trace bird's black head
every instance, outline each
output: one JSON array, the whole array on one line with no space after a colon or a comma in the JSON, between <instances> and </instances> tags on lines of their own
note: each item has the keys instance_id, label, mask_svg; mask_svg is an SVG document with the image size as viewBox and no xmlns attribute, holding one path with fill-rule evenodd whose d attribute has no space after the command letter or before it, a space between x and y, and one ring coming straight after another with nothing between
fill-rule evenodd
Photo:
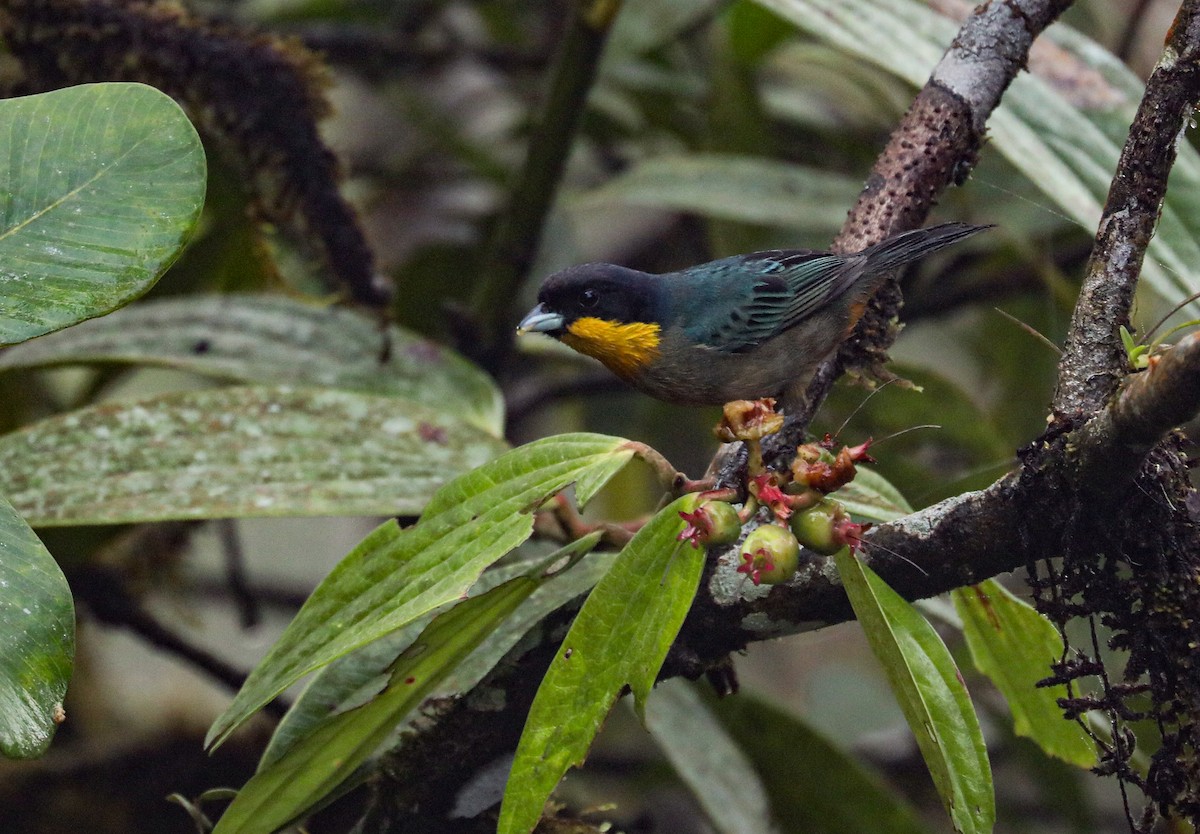
<instances>
[{"instance_id":1,"label":"bird's black head","mask_svg":"<svg viewBox=\"0 0 1200 834\"><path fill-rule=\"evenodd\" d=\"M539 306L543 311L561 316L562 322L556 330L547 330L552 335L558 335L575 321L584 318L595 318L624 324L638 322L659 323L660 289L657 276L610 264L598 263L575 266L554 274L545 280L538 294Z\"/></svg>"}]
</instances>

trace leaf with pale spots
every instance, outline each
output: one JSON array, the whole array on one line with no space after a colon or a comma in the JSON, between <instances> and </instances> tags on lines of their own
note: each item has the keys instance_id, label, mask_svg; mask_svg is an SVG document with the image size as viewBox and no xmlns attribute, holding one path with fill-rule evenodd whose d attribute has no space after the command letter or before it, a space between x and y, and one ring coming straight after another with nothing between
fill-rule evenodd
<instances>
[{"instance_id":1,"label":"leaf with pale spots","mask_svg":"<svg viewBox=\"0 0 1200 834\"><path fill-rule=\"evenodd\" d=\"M437 616L391 666L385 690L365 704L333 716L253 776L239 792L218 823L213 834L270 834L303 814L336 789L388 738L394 727L432 691L450 671L474 649L540 585L540 580L527 576L508 581Z\"/></svg>"},{"instance_id":2,"label":"leaf with pale spots","mask_svg":"<svg viewBox=\"0 0 1200 834\"><path fill-rule=\"evenodd\" d=\"M218 745L246 719L298 679L464 595L489 565L525 541L533 531L533 511L550 497L574 483L576 499L585 504L634 454L624 439L591 434L569 434L547 438L516 449L452 481L436 493L417 524L404 530L391 520L368 535L317 588L227 709L210 728L206 744Z\"/></svg>"},{"instance_id":3,"label":"leaf with pale spots","mask_svg":"<svg viewBox=\"0 0 1200 834\"><path fill-rule=\"evenodd\" d=\"M91 363L125 363L166 367L244 383L329 387L404 398L436 410L450 411L458 418L499 435L503 427L503 401L497 386L484 372L450 350L396 326L382 329L378 322L353 310L281 296L232 295L204 298L175 298L142 303L0 353L0 369Z\"/></svg>"},{"instance_id":4,"label":"leaf with pale spots","mask_svg":"<svg viewBox=\"0 0 1200 834\"><path fill-rule=\"evenodd\" d=\"M0 234L0 344L14 344L108 312L145 293L178 254L198 218L205 197L206 159L196 131L172 99L149 86L127 83L89 84L0 102L0 158L3 162L3 219Z\"/></svg>"},{"instance_id":5,"label":"leaf with pale spots","mask_svg":"<svg viewBox=\"0 0 1200 834\"><path fill-rule=\"evenodd\" d=\"M504 442L447 414L395 398L337 390L278 387L234 387L163 395L146 400L112 402L50 418L0 438L0 490L33 526L145 522L155 520L239 517L415 514L422 509L431 493L454 476L505 451Z\"/></svg>"},{"instance_id":6,"label":"leaf with pale spots","mask_svg":"<svg viewBox=\"0 0 1200 834\"><path fill-rule=\"evenodd\" d=\"M72 596L60 568L34 533L7 502L0 498L0 647L0 752L13 759L40 756L50 744L56 725L63 719L62 704L71 674L74 650L75 624Z\"/></svg>"},{"instance_id":7,"label":"leaf with pale spots","mask_svg":"<svg viewBox=\"0 0 1200 834\"><path fill-rule=\"evenodd\" d=\"M498 834L528 834L538 822L545 802L569 767L581 764L602 722L626 684L632 689L639 710L643 708L657 675L695 596L704 564L703 553L676 539L685 524L678 513L694 511L698 496L688 494L658 512L623 549L611 569L593 590L568 632L536 694L519 743L500 813Z\"/></svg>"},{"instance_id":8,"label":"leaf with pale spots","mask_svg":"<svg viewBox=\"0 0 1200 834\"><path fill-rule=\"evenodd\" d=\"M892 690L912 732L955 830L964 834L986 834L991 831L995 820L995 801L990 765L978 720L963 680L948 650L929 623L912 606L845 547L834 556L838 572L871 649L883 667Z\"/></svg>"}]
</instances>

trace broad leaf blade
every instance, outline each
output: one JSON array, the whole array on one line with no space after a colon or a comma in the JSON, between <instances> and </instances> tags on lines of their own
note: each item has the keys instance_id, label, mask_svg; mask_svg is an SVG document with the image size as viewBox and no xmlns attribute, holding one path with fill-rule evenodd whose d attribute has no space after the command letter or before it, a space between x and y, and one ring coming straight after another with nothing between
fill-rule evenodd
<instances>
[{"instance_id":1,"label":"broad leaf blade","mask_svg":"<svg viewBox=\"0 0 1200 834\"><path fill-rule=\"evenodd\" d=\"M452 404L456 416L498 435L503 428L503 402L497 387L483 372L453 352L395 326L382 331L378 323L350 309L314 304L286 296L229 295L205 298L175 298L139 304L0 353L0 369L81 363L114 362L162 366L239 382L339 388L403 398L440 411Z\"/></svg>"},{"instance_id":2,"label":"broad leaf blade","mask_svg":"<svg viewBox=\"0 0 1200 834\"><path fill-rule=\"evenodd\" d=\"M73 600L62 572L35 534L7 502L0 498L0 645L4 646L0 654L0 752L13 759L39 756L50 744L71 674L75 631Z\"/></svg>"},{"instance_id":3,"label":"broad leaf blade","mask_svg":"<svg viewBox=\"0 0 1200 834\"><path fill-rule=\"evenodd\" d=\"M205 160L198 136L178 106L166 95L140 84L116 83L80 86L33 96L0 101L0 158L6 163L0 225L0 345L20 342L111 311L147 291L176 256L199 215L205 191Z\"/></svg>"},{"instance_id":4,"label":"broad leaf blade","mask_svg":"<svg viewBox=\"0 0 1200 834\"><path fill-rule=\"evenodd\" d=\"M954 826L961 834L984 834L991 831L995 817L994 796L990 766L977 717L953 659L934 630L917 611L844 547L834 558L848 596L874 654L881 663Z\"/></svg>"},{"instance_id":5,"label":"broad leaf blade","mask_svg":"<svg viewBox=\"0 0 1200 834\"><path fill-rule=\"evenodd\" d=\"M523 446L455 479L437 492L418 524L403 530L392 520L368 535L321 583L242 688L226 712L215 721L205 742L210 746L221 743L242 722L299 678L465 594L486 567L528 538L533 528L532 512L542 501L573 483L578 501L585 503L633 454L625 440L600 435L572 434L552 437Z\"/></svg>"},{"instance_id":6,"label":"broad leaf blade","mask_svg":"<svg viewBox=\"0 0 1200 834\"><path fill-rule=\"evenodd\" d=\"M1053 625L1035 610L991 579L973 587L956 589L952 595L974 663L979 670L988 676L1006 698L1013 716L1015 732L1032 740L1048 754L1083 768L1092 767L1096 762L1096 749L1077 723L1065 719L1057 703L1058 698L1067 696L1066 686L1036 687L1037 682L1048 676L1051 663L1061 659L1063 648L1061 637Z\"/></svg>"},{"instance_id":7,"label":"broad leaf blade","mask_svg":"<svg viewBox=\"0 0 1200 834\"><path fill-rule=\"evenodd\" d=\"M462 603L435 618L411 646L393 663L386 690L366 704L333 717L249 780L220 819L213 834L270 834L309 810L354 772L386 739L399 722L429 694L449 672L475 648L506 617L540 585L538 580L523 576Z\"/></svg>"},{"instance_id":8,"label":"broad leaf blade","mask_svg":"<svg viewBox=\"0 0 1200 834\"><path fill-rule=\"evenodd\" d=\"M517 750L500 813L499 834L528 834L537 823L547 798L570 766L581 764L598 729L624 686L630 686L639 705L643 705L666 655L690 607L703 569L703 553L675 540L684 527L678 512L693 509L697 497L690 495L677 500L654 516L623 549L618 559L589 596L558 651L536 695Z\"/></svg>"},{"instance_id":9,"label":"broad leaf blade","mask_svg":"<svg viewBox=\"0 0 1200 834\"><path fill-rule=\"evenodd\" d=\"M873 470L859 467L853 480L838 490L833 497L843 504L849 512L873 522L886 523L912 513L912 509L900 491L881 475Z\"/></svg>"},{"instance_id":10,"label":"broad leaf blade","mask_svg":"<svg viewBox=\"0 0 1200 834\"><path fill-rule=\"evenodd\" d=\"M710 703L710 707L754 764L765 787L775 819L781 831L811 834L844 834L848 832L870 832L874 834L920 834L925 830L916 812L900 795L888 789L878 777L803 721L760 698L744 693Z\"/></svg>"},{"instance_id":11,"label":"broad leaf blade","mask_svg":"<svg viewBox=\"0 0 1200 834\"><path fill-rule=\"evenodd\" d=\"M45 420L0 438L0 490L36 526L123 523L168 519L293 516L414 514L423 508L430 494L455 474L496 456L505 449L502 441L451 416L394 398L337 390L276 387L235 387L172 394L141 401L107 403Z\"/></svg>"}]
</instances>

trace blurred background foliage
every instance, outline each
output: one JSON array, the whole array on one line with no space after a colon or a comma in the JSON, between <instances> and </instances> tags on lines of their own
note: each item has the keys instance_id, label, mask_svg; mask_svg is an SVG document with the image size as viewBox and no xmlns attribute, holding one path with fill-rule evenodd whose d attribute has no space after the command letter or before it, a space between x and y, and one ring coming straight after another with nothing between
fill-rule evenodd
<instances>
[{"instance_id":1,"label":"blurred background foliage","mask_svg":"<svg viewBox=\"0 0 1200 834\"><path fill-rule=\"evenodd\" d=\"M618 17L529 280L511 306L512 321L532 304L539 278L570 264L601 259L659 273L730 254L774 247L824 247L837 232L876 155L916 90L908 81L748 0L630 0ZM344 191L357 207L382 271L394 280L396 322L454 345L454 319L480 280L486 242L529 139L569 4L484 0L193 0L188 7L203 15L298 38L328 62L334 115L323 124L324 136L344 163ZM893 353L895 371L914 385L840 385L813 425L850 443L877 437L878 468L917 507L990 483L1011 464L1015 450L1042 430L1057 357L1093 232L992 146L966 183L945 196L934 219L997 224L995 232L911 269L905 277L905 329ZM66 707L71 718L46 760L0 764L0 831L194 831L185 814L161 801L164 794L244 782L263 737L245 738L208 760L198 740L226 693L111 627L94 601L85 607L78 672ZM181 546L153 548L154 564L141 560L136 531L96 528L47 531L43 537L86 602L98 566L119 571L151 611L235 665L249 667L313 585L367 528L364 522L258 521L238 525L263 618L245 631L223 587L222 527L158 526ZM745 685L875 764L921 811L921 824L936 832L947 825L880 675L851 624L756 648L739 664ZM539 337L522 340L504 379L512 443L577 428L644 440L695 477L714 453L716 411L670 407L624 389L597 365ZM218 149L210 149L210 189L200 232L150 296L271 290L325 295L316 270L286 236L250 220L246 195ZM973 678L997 770L1002 831L1121 831L1125 825L1112 785L1047 759L1013 735L997 695ZM568 780L569 792L616 798L625 831L707 831L709 824L631 719L613 716L585 772ZM197 385L174 372L106 368L5 374L0 425L7 429L91 400ZM1152 66L1175 3L1132 0L1086 0L1063 18L1144 78ZM1100 74L1064 58L1045 77L1083 108L1125 120L1134 104ZM607 490L601 513L627 517L644 513L657 497L650 479L635 469ZM1187 294L1160 286L1141 294L1135 326L1140 334ZM345 831L354 812L334 806L309 831ZM961 15L970 8L950 0L934 0L935 9Z\"/></svg>"}]
</instances>

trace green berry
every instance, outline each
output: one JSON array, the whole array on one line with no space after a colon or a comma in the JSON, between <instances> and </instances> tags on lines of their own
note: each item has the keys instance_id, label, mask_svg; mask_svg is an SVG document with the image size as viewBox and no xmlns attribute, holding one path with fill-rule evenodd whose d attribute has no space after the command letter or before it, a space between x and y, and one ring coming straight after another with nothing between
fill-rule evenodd
<instances>
[{"instance_id":1,"label":"green berry","mask_svg":"<svg viewBox=\"0 0 1200 834\"><path fill-rule=\"evenodd\" d=\"M707 538L707 545L725 545L734 543L740 535L742 524L737 512L728 502L709 500L700 505L709 519L709 530Z\"/></svg>"},{"instance_id":2,"label":"green berry","mask_svg":"<svg viewBox=\"0 0 1200 834\"><path fill-rule=\"evenodd\" d=\"M764 524L749 533L740 550L741 565L737 568L738 572L747 574L754 584L779 584L791 578L797 570L799 558L799 544L794 536L787 529L775 524Z\"/></svg>"},{"instance_id":3,"label":"green berry","mask_svg":"<svg viewBox=\"0 0 1200 834\"><path fill-rule=\"evenodd\" d=\"M845 518L844 508L836 501L826 498L811 507L793 515L790 522L792 531L802 545L823 555L831 555L839 550L843 543L836 534L837 522Z\"/></svg>"}]
</instances>

